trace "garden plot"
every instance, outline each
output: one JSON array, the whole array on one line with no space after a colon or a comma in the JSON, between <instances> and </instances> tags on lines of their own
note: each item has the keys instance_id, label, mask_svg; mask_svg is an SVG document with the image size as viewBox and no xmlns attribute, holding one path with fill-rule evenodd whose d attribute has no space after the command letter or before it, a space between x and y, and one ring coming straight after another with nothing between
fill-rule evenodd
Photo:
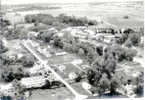
<instances>
[{"instance_id":1,"label":"garden plot","mask_svg":"<svg viewBox=\"0 0 145 100\"><path fill-rule=\"evenodd\" d=\"M48 59L48 63L51 64L63 64L68 63L76 59L77 59L79 58L72 54L66 54L68 55L55 56L52 57Z\"/></svg>"},{"instance_id":2,"label":"garden plot","mask_svg":"<svg viewBox=\"0 0 145 100\"><path fill-rule=\"evenodd\" d=\"M68 78L72 79L76 77L77 77L77 73L81 72L81 70L80 70L73 65L74 64L69 63L68 64L58 65L52 66L53 69L56 70L59 75L65 79L69 79Z\"/></svg>"}]
</instances>

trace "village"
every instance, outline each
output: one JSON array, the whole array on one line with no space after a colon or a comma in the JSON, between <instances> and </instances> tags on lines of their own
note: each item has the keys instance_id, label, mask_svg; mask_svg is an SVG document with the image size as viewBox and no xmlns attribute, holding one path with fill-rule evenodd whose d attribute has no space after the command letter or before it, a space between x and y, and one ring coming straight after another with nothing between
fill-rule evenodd
<instances>
[{"instance_id":1,"label":"village","mask_svg":"<svg viewBox=\"0 0 145 100\"><path fill-rule=\"evenodd\" d=\"M121 98L134 98L138 97L143 96L143 91L144 63L144 54L143 50L144 40L144 32L142 32L142 27L131 28L129 27L123 27L121 28L112 24L110 24L102 20L94 21L87 19L83 20L75 18L65 15L61 15L57 17L50 17L50 15L40 14L28 15L24 17L17 13L16 12L15 17L11 17L7 15L0 16L0 23L1 27L0 34L0 68L1 66L0 75L0 94L1 100L40 100L40 98L45 98L42 100L47 100L47 98L51 98L51 100L85 100L93 98L101 98L104 96L109 97L109 95L115 96ZM59 90L67 94L60 94ZM43 91L48 91L45 93L41 92ZM49 91L55 91L52 93ZM61 24L60 26L57 24Z\"/></svg>"}]
</instances>

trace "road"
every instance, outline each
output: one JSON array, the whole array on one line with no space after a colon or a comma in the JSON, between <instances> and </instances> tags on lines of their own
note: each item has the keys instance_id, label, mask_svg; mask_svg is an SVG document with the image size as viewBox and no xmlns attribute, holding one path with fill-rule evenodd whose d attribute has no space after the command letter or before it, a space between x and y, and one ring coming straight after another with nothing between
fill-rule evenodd
<instances>
[{"instance_id":1,"label":"road","mask_svg":"<svg viewBox=\"0 0 145 100\"><path fill-rule=\"evenodd\" d=\"M58 79L72 92L75 96L77 100L82 100L88 97L87 95L82 95L75 90L75 89L71 87L69 83L68 83L58 74L56 74L58 73L54 71L50 66L49 64L48 66L47 60L42 59L36 52L37 51L31 48L33 47L29 47L32 45L30 41L30 40L26 41L22 41L22 45L26 48L27 48L27 49L31 54L32 52L32 55L36 57L41 63L41 64L49 69L56 77Z\"/></svg>"}]
</instances>

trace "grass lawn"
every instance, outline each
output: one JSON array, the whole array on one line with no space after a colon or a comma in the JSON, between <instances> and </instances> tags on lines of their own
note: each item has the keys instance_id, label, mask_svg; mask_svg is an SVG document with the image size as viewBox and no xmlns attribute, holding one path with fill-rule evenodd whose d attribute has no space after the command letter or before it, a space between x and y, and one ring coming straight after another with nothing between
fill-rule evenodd
<instances>
[{"instance_id":1,"label":"grass lawn","mask_svg":"<svg viewBox=\"0 0 145 100\"><path fill-rule=\"evenodd\" d=\"M32 93L32 97L31 95L30 100L63 100L67 98L74 98L75 97L66 87L62 87L60 88L53 89L49 89L41 90L43 89L33 90ZM75 83L71 85L77 92L83 95L89 95L89 93L82 88L81 83L80 81L79 83Z\"/></svg>"},{"instance_id":2,"label":"grass lawn","mask_svg":"<svg viewBox=\"0 0 145 100\"><path fill-rule=\"evenodd\" d=\"M124 28L129 27L134 28L139 27L143 27L144 23L143 25L144 21L139 19L138 17L138 19L133 17L132 17L128 19L123 19L121 16L120 18L118 17L119 18L114 17L113 18L109 18L108 21L110 23L119 27L120 28Z\"/></svg>"},{"instance_id":3,"label":"grass lawn","mask_svg":"<svg viewBox=\"0 0 145 100\"><path fill-rule=\"evenodd\" d=\"M62 64L68 62L70 62L78 58L79 57L77 57L72 54L68 54L66 55L58 56L54 56L48 59L48 62L51 64Z\"/></svg>"},{"instance_id":4,"label":"grass lawn","mask_svg":"<svg viewBox=\"0 0 145 100\"><path fill-rule=\"evenodd\" d=\"M67 98L74 98L73 94L66 88L65 87L61 87L63 88L51 89L42 90L40 89L32 91L32 97L31 95L30 100L63 100Z\"/></svg>"}]
</instances>

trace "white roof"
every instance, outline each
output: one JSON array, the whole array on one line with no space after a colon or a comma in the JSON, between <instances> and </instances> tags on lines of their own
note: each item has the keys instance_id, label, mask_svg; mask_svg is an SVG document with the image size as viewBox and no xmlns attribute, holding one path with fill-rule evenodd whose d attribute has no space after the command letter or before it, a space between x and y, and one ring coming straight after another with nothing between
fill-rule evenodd
<instances>
[{"instance_id":1,"label":"white roof","mask_svg":"<svg viewBox=\"0 0 145 100\"><path fill-rule=\"evenodd\" d=\"M9 84L0 84L0 91L3 91L8 90L13 88L13 86L10 82Z\"/></svg>"},{"instance_id":2,"label":"white roof","mask_svg":"<svg viewBox=\"0 0 145 100\"><path fill-rule=\"evenodd\" d=\"M61 52L54 54L57 56L66 55L68 53L66 52Z\"/></svg>"},{"instance_id":3,"label":"white roof","mask_svg":"<svg viewBox=\"0 0 145 100\"><path fill-rule=\"evenodd\" d=\"M46 79L42 76L37 76L33 77L25 78L21 79L21 81L20 81L22 85L26 86L28 88L35 87L39 87L45 85L45 83Z\"/></svg>"},{"instance_id":4,"label":"white roof","mask_svg":"<svg viewBox=\"0 0 145 100\"><path fill-rule=\"evenodd\" d=\"M31 67L29 71L32 75L33 74L37 73L43 69L47 70L48 69L44 69L46 68L41 65L35 64L32 68Z\"/></svg>"},{"instance_id":5,"label":"white roof","mask_svg":"<svg viewBox=\"0 0 145 100\"><path fill-rule=\"evenodd\" d=\"M82 64L83 63L82 59L78 59L74 60L70 63L74 64L78 65L76 64Z\"/></svg>"}]
</instances>

